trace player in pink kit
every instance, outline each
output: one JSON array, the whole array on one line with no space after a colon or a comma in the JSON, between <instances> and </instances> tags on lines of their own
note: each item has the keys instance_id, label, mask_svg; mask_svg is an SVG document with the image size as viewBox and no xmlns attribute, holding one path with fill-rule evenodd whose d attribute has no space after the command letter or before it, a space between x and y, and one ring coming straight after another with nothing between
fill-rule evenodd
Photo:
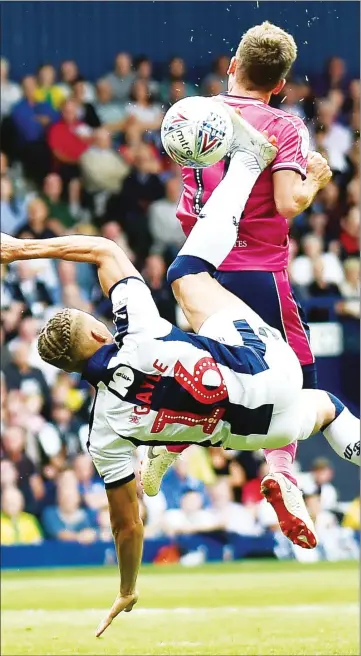
<instances>
[{"instance_id":1,"label":"player in pink kit","mask_svg":"<svg viewBox=\"0 0 361 656\"><path fill-rule=\"evenodd\" d=\"M266 22L249 30L243 37L229 67L228 93L217 98L241 113L242 117L260 132L266 132L276 138L278 153L272 164L260 175L251 192L240 221L238 237L233 249L215 274L216 279L226 288L245 302L269 324L278 329L295 352L302 366L305 388L317 388L315 360L309 342L309 332L302 309L293 296L287 272L289 249L289 226L292 219L309 207L318 191L329 181L331 175L325 161L323 166L318 156L309 152L309 138L308 131L302 120L281 110L269 107L270 95L281 93L285 83L285 78L296 58L297 48L292 36L272 24ZM217 164L205 169L182 168L183 188L177 214L187 237L202 211L204 205L226 174L230 160L226 158ZM292 444L284 448L265 451L270 474L262 483L262 491L276 510L283 532L296 544L309 548L316 546L316 536L309 531L307 544L298 537L304 526L299 525L290 508L286 508L279 489L272 478L272 473L281 472L296 484L293 466L297 445ZM143 477L145 492L155 494L159 489L162 476L183 448L174 446L150 455Z\"/></svg>"}]
</instances>

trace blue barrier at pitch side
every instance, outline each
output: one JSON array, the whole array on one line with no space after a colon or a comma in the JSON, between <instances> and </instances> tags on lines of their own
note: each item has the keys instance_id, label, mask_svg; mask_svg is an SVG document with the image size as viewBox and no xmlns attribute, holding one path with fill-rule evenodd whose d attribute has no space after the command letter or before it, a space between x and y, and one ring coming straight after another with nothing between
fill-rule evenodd
<instances>
[{"instance_id":1,"label":"blue barrier at pitch side","mask_svg":"<svg viewBox=\"0 0 361 656\"><path fill-rule=\"evenodd\" d=\"M77 543L50 541L46 541L39 545L2 546L1 551L1 569L15 569L78 566L97 566L116 563L116 556L113 542L99 542L89 545L82 545ZM181 536L177 541L177 545L181 553L186 553L200 549L204 552L207 561L220 561L224 559L237 559L260 556L268 557L273 554L274 540L272 534L259 537L240 536L236 534L219 533L212 535ZM175 543L167 538L146 540L144 544L143 563L152 563L161 548Z\"/></svg>"}]
</instances>

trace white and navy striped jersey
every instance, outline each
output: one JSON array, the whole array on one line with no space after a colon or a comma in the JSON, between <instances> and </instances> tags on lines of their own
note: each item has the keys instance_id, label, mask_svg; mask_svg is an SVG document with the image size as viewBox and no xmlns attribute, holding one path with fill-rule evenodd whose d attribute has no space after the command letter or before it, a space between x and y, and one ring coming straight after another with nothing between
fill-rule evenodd
<instances>
[{"instance_id":1,"label":"white and navy striped jersey","mask_svg":"<svg viewBox=\"0 0 361 656\"><path fill-rule=\"evenodd\" d=\"M102 346L88 362L82 376L97 389L97 394L92 413L89 441L98 451L121 439L136 446L143 444L194 443L242 449L242 439L234 446L231 436L267 435L275 405L279 403L279 385L275 378L282 379L282 363L283 347L290 351L278 332L264 325L260 318L245 306L246 310L241 317L239 311L223 312L207 320L198 335L185 333L160 317L149 290L141 279L129 278L118 283L111 291L116 331L114 344ZM283 387L287 397L290 382L285 376Z\"/></svg>"}]
</instances>

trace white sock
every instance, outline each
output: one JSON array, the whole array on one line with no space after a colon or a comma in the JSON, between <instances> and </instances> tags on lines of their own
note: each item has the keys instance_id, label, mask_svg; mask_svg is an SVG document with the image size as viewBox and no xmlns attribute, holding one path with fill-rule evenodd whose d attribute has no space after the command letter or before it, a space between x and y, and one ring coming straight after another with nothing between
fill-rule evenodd
<instances>
[{"instance_id":1,"label":"white sock","mask_svg":"<svg viewBox=\"0 0 361 656\"><path fill-rule=\"evenodd\" d=\"M347 408L344 408L337 418L322 432L333 450L342 458L360 466L360 420L355 417Z\"/></svg>"},{"instance_id":2,"label":"white sock","mask_svg":"<svg viewBox=\"0 0 361 656\"><path fill-rule=\"evenodd\" d=\"M237 239L239 221L253 187L261 172L256 160L251 154L239 151L232 158L226 175L216 188L204 206L192 231L178 255L189 255L198 257L210 263L216 268L222 263L232 249Z\"/></svg>"}]
</instances>

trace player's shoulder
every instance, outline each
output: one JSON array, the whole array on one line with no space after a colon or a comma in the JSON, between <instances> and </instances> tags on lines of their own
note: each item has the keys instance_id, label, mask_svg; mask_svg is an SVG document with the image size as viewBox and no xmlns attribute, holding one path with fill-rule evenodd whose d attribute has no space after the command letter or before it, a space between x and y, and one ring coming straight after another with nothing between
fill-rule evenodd
<instances>
[{"instance_id":1,"label":"player's shoulder","mask_svg":"<svg viewBox=\"0 0 361 656\"><path fill-rule=\"evenodd\" d=\"M306 128L304 121L300 117L281 108L276 108L269 105L260 100L252 98L237 96L233 96L230 94L220 94L218 97L231 106L244 110L245 118L248 116L252 123L263 123L264 119L268 123L272 123L274 127L280 131L287 127L295 129L298 131Z\"/></svg>"},{"instance_id":2,"label":"player's shoulder","mask_svg":"<svg viewBox=\"0 0 361 656\"><path fill-rule=\"evenodd\" d=\"M296 115L286 111L280 108L274 108L267 106L269 111L272 111L280 126L284 127L289 126L297 130L297 131L306 129L306 125L302 118Z\"/></svg>"}]
</instances>

